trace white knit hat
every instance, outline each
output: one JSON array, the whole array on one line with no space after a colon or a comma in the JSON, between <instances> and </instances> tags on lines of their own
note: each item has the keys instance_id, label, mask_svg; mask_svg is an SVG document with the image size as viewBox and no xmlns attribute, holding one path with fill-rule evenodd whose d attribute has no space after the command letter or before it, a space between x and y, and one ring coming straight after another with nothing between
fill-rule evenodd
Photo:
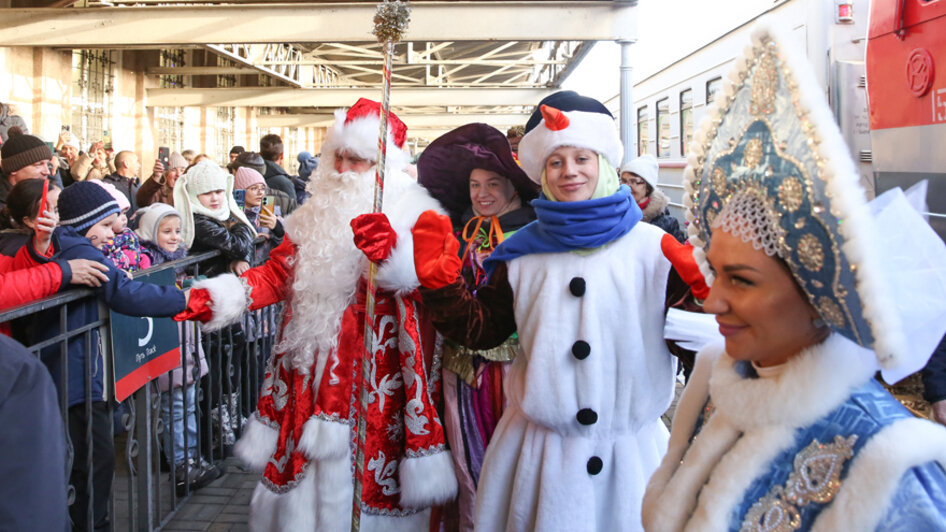
<instances>
[{"instance_id":1,"label":"white knit hat","mask_svg":"<svg viewBox=\"0 0 946 532\"><path fill-rule=\"evenodd\" d=\"M637 175L646 181L651 187L656 189L659 178L658 172L659 170L659 164L655 157L649 154L644 154L627 163L620 168L620 173L629 172Z\"/></svg>"},{"instance_id":2,"label":"white knit hat","mask_svg":"<svg viewBox=\"0 0 946 532\"><path fill-rule=\"evenodd\" d=\"M136 232L141 239L154 242L158 233L158 229L162 221L169 216L175 216L182 218L180 213L172 206L162 203L154 203L138 210L139 221Z\"/></svg>"},{"instance_id":3,"label":"white knit hat","mask_svg":"<svg viewBox=\"0 0 946 532\"><path fill-rule=\"evenodd\" d=\"M189 249L193 244L195 234L193 214L202 214L222 222L233 216L250 228L255 239L257 233L233 197L233 188L234 176L210 160L205 160L196 164L175 182L173 195L175 207L182 215L182 230L185 246ZM201 204L197 196L216 190L223 190L227 199L227 206L216 211L212 211Z\"/></svg>"}]
</instances>

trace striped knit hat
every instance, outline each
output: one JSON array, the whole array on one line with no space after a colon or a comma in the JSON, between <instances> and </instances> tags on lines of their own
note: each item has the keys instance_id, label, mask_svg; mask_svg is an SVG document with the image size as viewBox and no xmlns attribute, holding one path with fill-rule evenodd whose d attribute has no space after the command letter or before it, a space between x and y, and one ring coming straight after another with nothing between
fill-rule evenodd
<instances>
[{"instance_id":1,"label":"striped knit hat","mask_svg":"<svg viewBox=\"0 0 946 532\"><path fill-rule=\"evenodd\" d=\"M90 227L113 214L120 214L120 210L117 202L107 190L103 187L87 181L82 181L65 188L60 195L58 206L61 226L75 228L80 235L84 236Z\"/></svg>"},{"instance_id":2,"label":"striped knit hat","mask_svg":"<svg viewBox=\"0 0 946 532\"><path fill-rule=\"evenodd\" d=\"M19 135L11 135L9 139L3 143L0 149L0 166L6 174L15 172L29 165L52 158L52 151L44 141L33 135L21 134Z\"/></svg>"}]
</instances>

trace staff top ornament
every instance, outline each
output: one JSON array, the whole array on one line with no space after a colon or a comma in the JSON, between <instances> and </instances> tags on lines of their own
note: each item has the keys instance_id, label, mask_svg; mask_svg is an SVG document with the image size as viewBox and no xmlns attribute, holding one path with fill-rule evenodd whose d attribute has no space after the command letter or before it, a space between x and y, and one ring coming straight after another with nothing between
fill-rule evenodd
<instances>
[{"instance_id":1,"label":"staff top ornament","mask_svg":"<svg viewBox=\"0 0 946 532\"><path fill-rule=\"evenodd\" d=\"M400 41L407 29L410 19L410 8L407 1L395 0L387 0L379 4L374 19L375 27L372 33L377 37L378 42L383 43L395 43Z\"/></svg>"}]
</instances>

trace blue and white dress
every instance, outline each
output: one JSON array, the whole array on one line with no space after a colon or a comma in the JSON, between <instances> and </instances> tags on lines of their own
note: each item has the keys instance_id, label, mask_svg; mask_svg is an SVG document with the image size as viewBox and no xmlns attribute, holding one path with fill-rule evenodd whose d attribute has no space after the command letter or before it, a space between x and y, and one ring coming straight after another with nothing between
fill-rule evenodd
<instances>
[{"instance_id":1,"label":"blue and white dress","mask_svg":"<svg viewBox=\"0 0 946 532\"><path fill-rule=\"evenodd\" d=\"M717 345L701 351L691 380L678 406L667 454L650 481L644 498L643 523L648 532L681 531L871 531L946 531L946 428L915 418L873 379L877 363L873 353L834 333L824 342L808 349L783 365L775 375L760 376L750 363L734 361Z\"/></svg>"}]
</instances>

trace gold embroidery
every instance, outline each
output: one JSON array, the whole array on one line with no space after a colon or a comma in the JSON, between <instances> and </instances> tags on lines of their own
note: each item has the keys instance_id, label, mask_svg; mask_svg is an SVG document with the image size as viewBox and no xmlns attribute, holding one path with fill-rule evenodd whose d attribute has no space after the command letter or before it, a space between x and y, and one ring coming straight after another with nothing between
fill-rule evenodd
<instances>
[{"instance_id":1,"label":"gold embroidery","mask_svg":"<svg viewBox=\"0 0 946 532\"><path fill-rule=\"evenodd\" d=\"M842 484L840 477L844 463L852 457L854 445L858 438L857 434L846 438L836 435L832 444L822 444L816 438L794 457L793 470L784 486L776 486L768 494L757 501L747 512L739 532L793 532L801 527L800 509L811 503L825 504L834 499Z\"/></svg>"},{"instance_id":2,"label":"gold embroidery","mask_svg":"<svg viewBox=\"0 0 946 532\"><path fill-rule=\"evenodd\" d=\"M759 165L762 159L763 151L763 144L761 139L757 138L752 138L747 143L744 153L743 165L748 168L752 169Z\"/></svg>"},{"instance_id":3,"label":"gold embroidery","mask_svg":"<svg viewBox=\"0 0 946 532\"><path fill-rule=\"evenodd\" d=\"M825 256L823 248L818 239L814 236L810 234L806 234L801 237L798 246L798 256L799 260L806 269L817 272L823 267Z\"/></svg>"},{"instance_id":4,"label":"gold embroidery","mask_svg":"<svg viewBox=\"0 0 946 532\"><path fill-rule=\"evenodd\" d=\"M775 101L778 83L778 70L771 50L762 52L758 64L752 78L750 113L757 116L772 113L775 109Z\"/></svg>"},{"instance_id":5,"label":"gold embroidery","mask_svg":"<svg viewBox=\"0 0 946 532\"><path fill-rule=\"evenodd\" d=\"M836 303L826 296L821 296L818 301L818 308L821 315L831 324L838 328L842 328L845 323L844 316Z\"/></svg>"},{"instance_id":6,"label":"gold embroidery","mask_svg":"<svg viewBox=\"0 0 946 532\"><path fill-rule=\"evenodd\" d=\"M713 188L717 195L724 196L726 191L727 185L727 177L724 171L720 168L716 167L713 172L712 181Z\"/></svg>"},{"instance_id":7,"label":"gold embroidery","mask_svg":"<svg viewBox=\"0 0 946 532\"><path fill-rule=\"evenodd\" d=\"M790 213L794 212L802 205L803 199L803 191L801 182L793 176L785 179L779 187L778 195L784 210Z\"/></svg>"}]
</instances>

